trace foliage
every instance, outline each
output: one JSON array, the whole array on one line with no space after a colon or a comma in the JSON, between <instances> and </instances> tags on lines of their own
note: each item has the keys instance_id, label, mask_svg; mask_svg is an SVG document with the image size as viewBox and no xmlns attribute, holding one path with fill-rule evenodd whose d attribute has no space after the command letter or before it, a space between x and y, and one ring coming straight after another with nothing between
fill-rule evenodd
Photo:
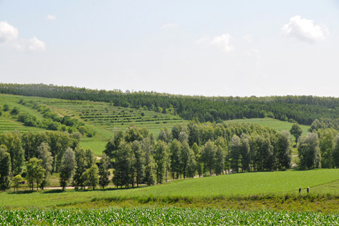
<instances>
[{"instance_id":1,"label":"foliage","mask_svg":"<svg viewBox=\"0 0 339 226\"><path fill-rule=\"evenodd\" d=\"M7 151L10 154L11 164L12 175L17 175L21 173L24 162L24 149L22 148L22 144L20 136L21 135L17 132L15 131L11 133L9 132L5 132L1 134L0 135L0 145L4 145L6 147Z\"/></svg>"},{"instance_id":2,"label":"foliage","mask_svg":"<svg viewBox=\"0 0 339 226\"><path fill-rule=\"evenodd\" d=\"M66 152L63 155L61 164L60 175L60 184L63 189L63 191L69 182L74 172L75 166L76 164L75 159L75 155L74 151L70 148L67 148Z\"/></svg>"},{"instance_id":3,"label":"foliage","mask_svg":"<svg viewBox=\"0 0 339 226\"><path fill-rule=\"evenodd\" d=\"M238 210L220 210L212 208L202 209L168 207L156 208L115 208L101 209L77 210L0 210L0 219L4 224L36 225L36 224L53 225L148 225L193 225L197 224L202 225L243 225L247 224L254 225L272 225L278 223L280 225L336 225L339 220L339 215L329 215L318 213L296 212L288 212L284 211L278 212L263 210L250 212Z\"/></svg>"},{"instance_id":4,"label":"foliage","mask_svg":"<svg viewBox=\"0 0 339 226\"><path fill-rule=\"evenodd\" d=\"M110 158L104 153L103 153L100 160L99 171L99 185L104 189L109 183L109 178L110 174L109 170L110 164Z\"/></svg>"},{"instance_id":5,"label":"foliage","mask_svg":"<svg viewBox=\"0 0 339 226\"><path fill-rule=\"evenodd\" d=\"M83 180L85 185L87 186L91 186L94 191L95 189L95 188L99 183L98 166L95 164L94 164L84 172L81 177L82 177Z\"/></svg>"},{"instance_id":6,"label":"foliage","mask_svg":"<svg viewBox=\"0 0 339 226\"><path fill-rule=\"evenodd\" d=\"M26 177L28 184L28 185L33 191L34 183L36 184L37 191L42 182L43 183L45 175L45 170L41 165L43 161L44 160L39 160L36 158L31 158L27 164L26 163L27 171L26 169L27 174Z\"/></svg>"},{"instance_id":7,"label":"foliage","mask_svg":"<svg viewBox=\"0 0 339 226\"><path fill-rule=\"evenodd\" d=\"M1 145L0 148L0 190L2 191L10 188L10 179L9 179L11 167L11 159L10 155L7 151L6 147L5 147Z\"/></svg>"},{"instance_id":8,"label":"foliage","mask_svg":"<svg viewBox=\"0 0 339 226\"><path fill-rule=\"evenodd\" d=\"M13 185L15 186L13 186L17 191L19 187L21 182L24 180L21 175L16 175L13 179Z\"/></svg>"},{"instance_id":9,"label":"foliage","mask_svg":"<svg viewBox=\"0 0 339 226\"><path fill-rule=\"evenodd\" d=\"M319 142L318 135L315 133L308 133L307 137L302 137L298 148L298 152L300 160L300 165L298 166L302 169L306 169L321 168L321 154L319 146Z\"/></svg>"},{"instance_id":10,"label":"foliage","mask_svg":"<svg viewBox=\"0 0 339 226\"><path fill-rule=\"evenodd\" d=\"M291 127L290 132L295 138L296 143L298 143L298 140L302 133L302 130L299 124L298 123L294 123L292 126L292 129Z\"/></svg>"}]
</instances>

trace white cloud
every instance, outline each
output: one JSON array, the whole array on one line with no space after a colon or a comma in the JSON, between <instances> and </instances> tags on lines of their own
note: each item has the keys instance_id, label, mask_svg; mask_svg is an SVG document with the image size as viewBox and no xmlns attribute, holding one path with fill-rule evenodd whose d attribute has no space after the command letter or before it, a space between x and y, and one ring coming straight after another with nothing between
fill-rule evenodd
<instances>
[{"instance_id":1,"label":"white cloud","mask_svg":"<svg viewBox=\"0 0 339 226\"><path fill-rule=\"evenodd\" d=\"M210 41L209 43L212 45L213 45L217 46L221 48L225 51L228 52L232 50L233 48L234 47L230 45L230 41L231 37L230 34L221 34L223 35L213 37Z\"/></svg>"},{"instance_id":2,"label":"white cloud","mask_svg":"<svg viewBox=\"0 0 339 226\"><path fill-rule=\"evenodd\" d=\"M208 36L207 35L202 37L198 40L195 42L198 44L205 43L209 43L207 44L212 45L220 48L224 51L227 52L231 52L229 51L233 50L233 46L230 44L231 36L230 34L221 34L223 35L213 37L211 38Z\"/></svg>"},{"instance_id":3,"label":"white cloud","mask_svg":"<svg viewBox=\"0 0 339 226\"><path fill-rule=\"evenodd\" d=\"M178 26L178 24L172 23L167 23L169 24L165 24L161 27L164 28L173 28Z\"/></svg>"},{"instance_id":4,"label":"white cloud","mask_svg":"<svg viewBox=\"0 0 339 226\"><path fill-rule=\"evenodd\" d=\"M9 22L5 21L0 21L0 43L2 43L10 41L17 39L19 31L15 27L7 23Z\"/></svg>"},{"instance_id":5,"label":"white cloud","mask_svg":"<svg viewBox=\"0 0 339 226\"><path fill-rule=\"evenodd\" d=\"M287 37L292 37L306 42L313 43L317 41L323 40L327 37L329 33L327 27L323 25L316 24L313 20L306 19L301 17L302 16L296 15L298 16L291 17L289 23L285 24L281 29L282 30L282 34Z\"/></svg>"},{"instance_id":6,"label":"white cloud","mask_svg":"<svg viewBox=\"0 0 339 226\"><path fill-rule=\"evenodd\" d=\"M18 29L11 25L6 21L0 21L0 44L2 43L5 45L17 50L21 50L40 51L44 51L46 48L45 42L44 42L40 40L34 36L34 37L28 40L21 38L18 37L19 31L18 33Z\"/></svg>"},{"instance_id":7,"label":"white cloud","mask_svg":"<svg viewBox=\"0 0 339 226\"><path fill-rule=\"evenodd\" d=\"M27 48L32 51L44 51L46 47L44 42L38 39L35 36L31 39L27 40Z\"/></svg>"},{"instance_id":8,"label":"white cloud","mask_svg":"<svg viewBox=\"0 0 339 226\"><path fill-rule=\"evenodd\" d=\"M46 19L49 20L56 20L56 16L52 15L51 16L50 14L46 16Z\"/></svg>"}]
</instances>

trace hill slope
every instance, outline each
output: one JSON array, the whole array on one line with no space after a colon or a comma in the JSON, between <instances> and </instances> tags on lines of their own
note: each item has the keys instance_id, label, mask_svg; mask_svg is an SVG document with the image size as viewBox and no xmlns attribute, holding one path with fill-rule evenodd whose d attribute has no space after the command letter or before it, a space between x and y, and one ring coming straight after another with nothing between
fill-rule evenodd
<instances>
[{"instance_id":1,"label":"hill slope","mask_svg":"<svg viewBox=\"0 0 339 226\"><path fill-rule=\"evenodd\" d=\"M89 202L100 199L113 199L122 200L126 198L169 197L193 197L198 198L224 196L228 197L236 195L244 196L255 195L275 194L279 195L295 193L301 186L304 194L306 187L310 187L313 193L312 188L327 184L331 182L339 180L339 169L321 169L323 170L301 171L269 172L251 173L227 175L187 180L179 180L170 182L160 185L134 189L108 190L104 191L100 190L81 192L83 191L75 191L59 192L58 190L20 194L16 195L9 193L0 193L0 207L49 207L57 205L75 204L81 202ZM337 192L333 190L329 192Z\"/></svg>"}]
</instances>

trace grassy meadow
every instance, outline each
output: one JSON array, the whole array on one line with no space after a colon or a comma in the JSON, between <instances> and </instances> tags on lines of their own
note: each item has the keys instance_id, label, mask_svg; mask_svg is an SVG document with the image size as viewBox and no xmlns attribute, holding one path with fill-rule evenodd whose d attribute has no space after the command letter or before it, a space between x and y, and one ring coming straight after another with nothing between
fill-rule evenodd
<instances>
[{"instance_id":1,"label":"grassy meadow","mask_svg":"<svg viewBox=\"0 0 339 226\"><path fill-rule=\"evenodd\" d=\"M298 196L297 192L300 186L302 190L301 196L306 196L306 188L309 187L312 195L325 195L329 194L334 196L339 195L337 191L339 184L339 169L318 169L320 170L300 171L261 172L255 173L243 173L192 179L170 181L161 185L152 186L127 189L116 189L111 187L106 190L98 189L93 191L89 190L80 191L70 190L63 192L60 190L48 190L36 192L26 191L0 193L0 207L11 208L41 208L63 206L88 206L96 207L95 201L104 201L105 205L115 205L116 201L123 202L128 201L130 206L140 203L159 199L162 202L179 203L183 200L193 200L192 203L198 202L201 205L215 205L215 200L219 200L217 204L224 204L219 201L225 199L267 196L278 197L282 197L287 195ZM211 202L204 202L209 199ZM106 203L107 199L110 203Z\"/></svg>"},{"instance_id":2,"label":"grassy meadow","mask_svg":"<svg viewBox=\"0 0 339 226\"><path fill-rule=\"evenodd\" d=\"M276 119L268 118L254 118L250 119L240 119L224 121L227 123L250 123L257 124L262 126L269 127L278 131L284 131L282 130L288 131L290 130L293 124L293 123L286 121L281 121ZM300 125L303 131L302 136L307 135L309 127L311 126L304 125Z\"/></svg>"}]
</instances>

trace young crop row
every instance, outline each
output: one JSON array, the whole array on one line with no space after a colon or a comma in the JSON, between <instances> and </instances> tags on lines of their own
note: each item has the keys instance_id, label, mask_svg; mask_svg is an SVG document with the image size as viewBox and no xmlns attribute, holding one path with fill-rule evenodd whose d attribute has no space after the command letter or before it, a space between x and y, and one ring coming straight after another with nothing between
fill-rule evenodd
<instances>
[{"instance_id":1,"label":"young crop row","mask_svg":"<svg viewBox=\"0 0 339 226\"><path fill-rule=\"evenodd\" d=\"M118 208L98 209L82 210L78 209L52 210L0 210L0 225L93 225L178 225L338 225L339 219L339 215L326 215L318 213L298 212L300 213L286 212L261 211L251 212L235 210L221 210L209 208L205 209L176 208L172 207L167 207L165 208Z\"/></svg>"}]
</instances>

